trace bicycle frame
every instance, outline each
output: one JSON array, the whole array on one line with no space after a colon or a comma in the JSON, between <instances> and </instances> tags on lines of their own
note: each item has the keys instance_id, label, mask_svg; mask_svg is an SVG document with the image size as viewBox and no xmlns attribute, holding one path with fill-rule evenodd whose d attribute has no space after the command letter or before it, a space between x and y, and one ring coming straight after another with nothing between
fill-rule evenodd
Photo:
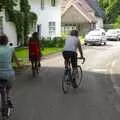
<instances>
[{"instance_id":1,"label":"bicycle frame","mask_svg":"<svg viewBox=\"0 0 120 120\"><path fill-rule=\"evenodd\" d=\"M30 62L32 63L32 69L33 77L37 76L36 75L36 72L39 72L39 68L41 65L40 66L40 61L34 61Z\"/></svg>"}]
</instances>

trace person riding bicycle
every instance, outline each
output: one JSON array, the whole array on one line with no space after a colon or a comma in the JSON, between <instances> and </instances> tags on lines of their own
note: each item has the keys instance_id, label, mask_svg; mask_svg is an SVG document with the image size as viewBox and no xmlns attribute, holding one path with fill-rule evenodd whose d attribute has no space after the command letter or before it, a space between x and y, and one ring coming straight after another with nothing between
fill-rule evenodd
<instances>
[{"instance_id":1,"label":"person riding bicycle","mask_svg":"<svg viewBox=\"0 0 120 120\"><path fill-rule=\"evenodd\" d=\"M68 67L69 60L71 60L71 64L72 64L73 71L76 71L77 69L77 49L79 49L79 52L81 56L81 59L85 59L83 55L83 53L80 41L78 37L79 37L79 32L76 30L72 30L69 37L66 39L63 52L63 56L65 60L65 69L69 68ZM76 85L75 80L73 81L74 87L76 87Z\"/></svg>"},{"instance_id":2,"label":"person riding bicycle","mask_svg":"<svg viewBox=\"0 0 120 120\"><path fill-rule=\"evenodd\" d=\"M8 43L8 37L4 34L0 36L0 79L1 83L3 81L4 83L4 80L7 80L7 85L6 92L8 100L9 105L12 107L13 107L12 103L10 99L10 94L12 87L13 82L15 78L15 73L12 66L12 60L14 60L17 65L20 66L19 62L15 54L14 48L7 45ZM0 89L1 91L1 86Z\"/></svg>"},{"instance_id":3,"label":"person riding bicycle","mask_svg":"<svg viewBox=\"0 0 120 120\"><path fill-rule=\"evenodd\" d=\"M41 44L39 39L39 35L38 32L34 32L32 35L32 36L29 41L29 60L30 60L32 65L32 69L34 69L38 64L39 68L41 66L40 62L42 54L41 53ZM35 62L35 67L34 65Z\"/></svg>"}]
</instances>

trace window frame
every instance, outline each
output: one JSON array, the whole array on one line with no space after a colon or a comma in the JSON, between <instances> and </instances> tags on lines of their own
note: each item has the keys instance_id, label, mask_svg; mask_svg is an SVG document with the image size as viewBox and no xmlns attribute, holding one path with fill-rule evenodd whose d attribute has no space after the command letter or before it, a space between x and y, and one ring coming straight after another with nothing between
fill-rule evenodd
<instances>
[{"instance_id":1,"label":"window frame","mask_svg":"<svg viewBox=\"0 0 120 120\"><path fill-rule=\"evenodd\" d=\"M56 0L51 0L51 6L54 7L56 6Z\"/></svg>"},{"instance_id":2,"label":"window frame","mask_svg":"<svg viewBox=\"0 0 120 120\"><path fill-rule=\"evenodd\" d=\"M3 33L3 16L0 16L0 35L4 34Z\"/></svg>"},{"instance_id":3,"label":"window frame","mask_svg":"<svg viewBox=\"0 0 120 120\"><path fill-rule=\"evenodd\" d=\"M49 35L55 35L56 33L56 22L54 21L49 21L48 23Z\"/></svg>"},{"instance_id":4,"label":"window frame","mask_svg":"<svg viewBox=\"0 0 120 120\"><path fill-rule=\"evenodd\" d=\"M41 10L45 9L44 8L44 4L45 6L44 1L45 0L41 0Z\"/></svg>"}]
</instances>

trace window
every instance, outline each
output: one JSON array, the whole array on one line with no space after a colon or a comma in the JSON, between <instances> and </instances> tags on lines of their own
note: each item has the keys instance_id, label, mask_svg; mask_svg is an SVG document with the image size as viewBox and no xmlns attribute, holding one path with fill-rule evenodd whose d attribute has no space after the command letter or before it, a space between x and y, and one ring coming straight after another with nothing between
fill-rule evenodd
<instances>
[{"instance_id":1,"label":"window","mask_svg":"<svg viewBox=\"0 0 120 120\"><path fill-rule=\"evenodd\" d=\"M41 24L40 24L38 25L37 26L37 32L39 33L39 37L41 37Z\"/></svg>"},{"instance_id":2,"label":"window","mask_svg":"<svg viewBox=\"0 0 120 120\"><path fill-rule=\"evenodd\" d=\"M3 17L0 17L0 35L3 34Z\"/></svg>"},{"instance_id":3,"label":"window","mask_svg":"<svg viewBox=\"0 0 120 120\"><path fill-rule=\"evenodd\" d=\"M55 6L56 4L56 0L51 0L51 6Z\"/></svg>"},{"instance_id":4,"label":"window","mask_svg":"<svg viewBox=\"0 0 120 120\"><path fill-rule=\"evenodd\" d=\"M56 23L54 22L49 22L49 33L50 35L54 35L56 32Z\"/></svg>"},{"instance_id":5,"label":"window","mask_svg":"<svg viewBox=\"0 0 120 120\"><path fill-rule=\"evenodd\" d=\"M44 7L44 0L41 0L41 8L43 11Z\"/></svg>"}]
</instances>

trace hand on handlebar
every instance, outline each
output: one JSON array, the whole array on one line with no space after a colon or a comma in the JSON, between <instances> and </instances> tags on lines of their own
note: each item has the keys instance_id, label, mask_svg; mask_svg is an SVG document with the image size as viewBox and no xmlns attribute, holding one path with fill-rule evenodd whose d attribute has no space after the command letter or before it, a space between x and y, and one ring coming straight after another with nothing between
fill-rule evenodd
<instances>
[{"instance_id":1,"label":"hand on handlebar","mask_svg":"<svg viewBox=\"0 0 120 120\"><path fill-rule=\"evenodd\" d=\"M82 64L84 64L85 60L85 57L80 57L77 59L82 59L83 60Z\"/></svg>"}]
</instances>

